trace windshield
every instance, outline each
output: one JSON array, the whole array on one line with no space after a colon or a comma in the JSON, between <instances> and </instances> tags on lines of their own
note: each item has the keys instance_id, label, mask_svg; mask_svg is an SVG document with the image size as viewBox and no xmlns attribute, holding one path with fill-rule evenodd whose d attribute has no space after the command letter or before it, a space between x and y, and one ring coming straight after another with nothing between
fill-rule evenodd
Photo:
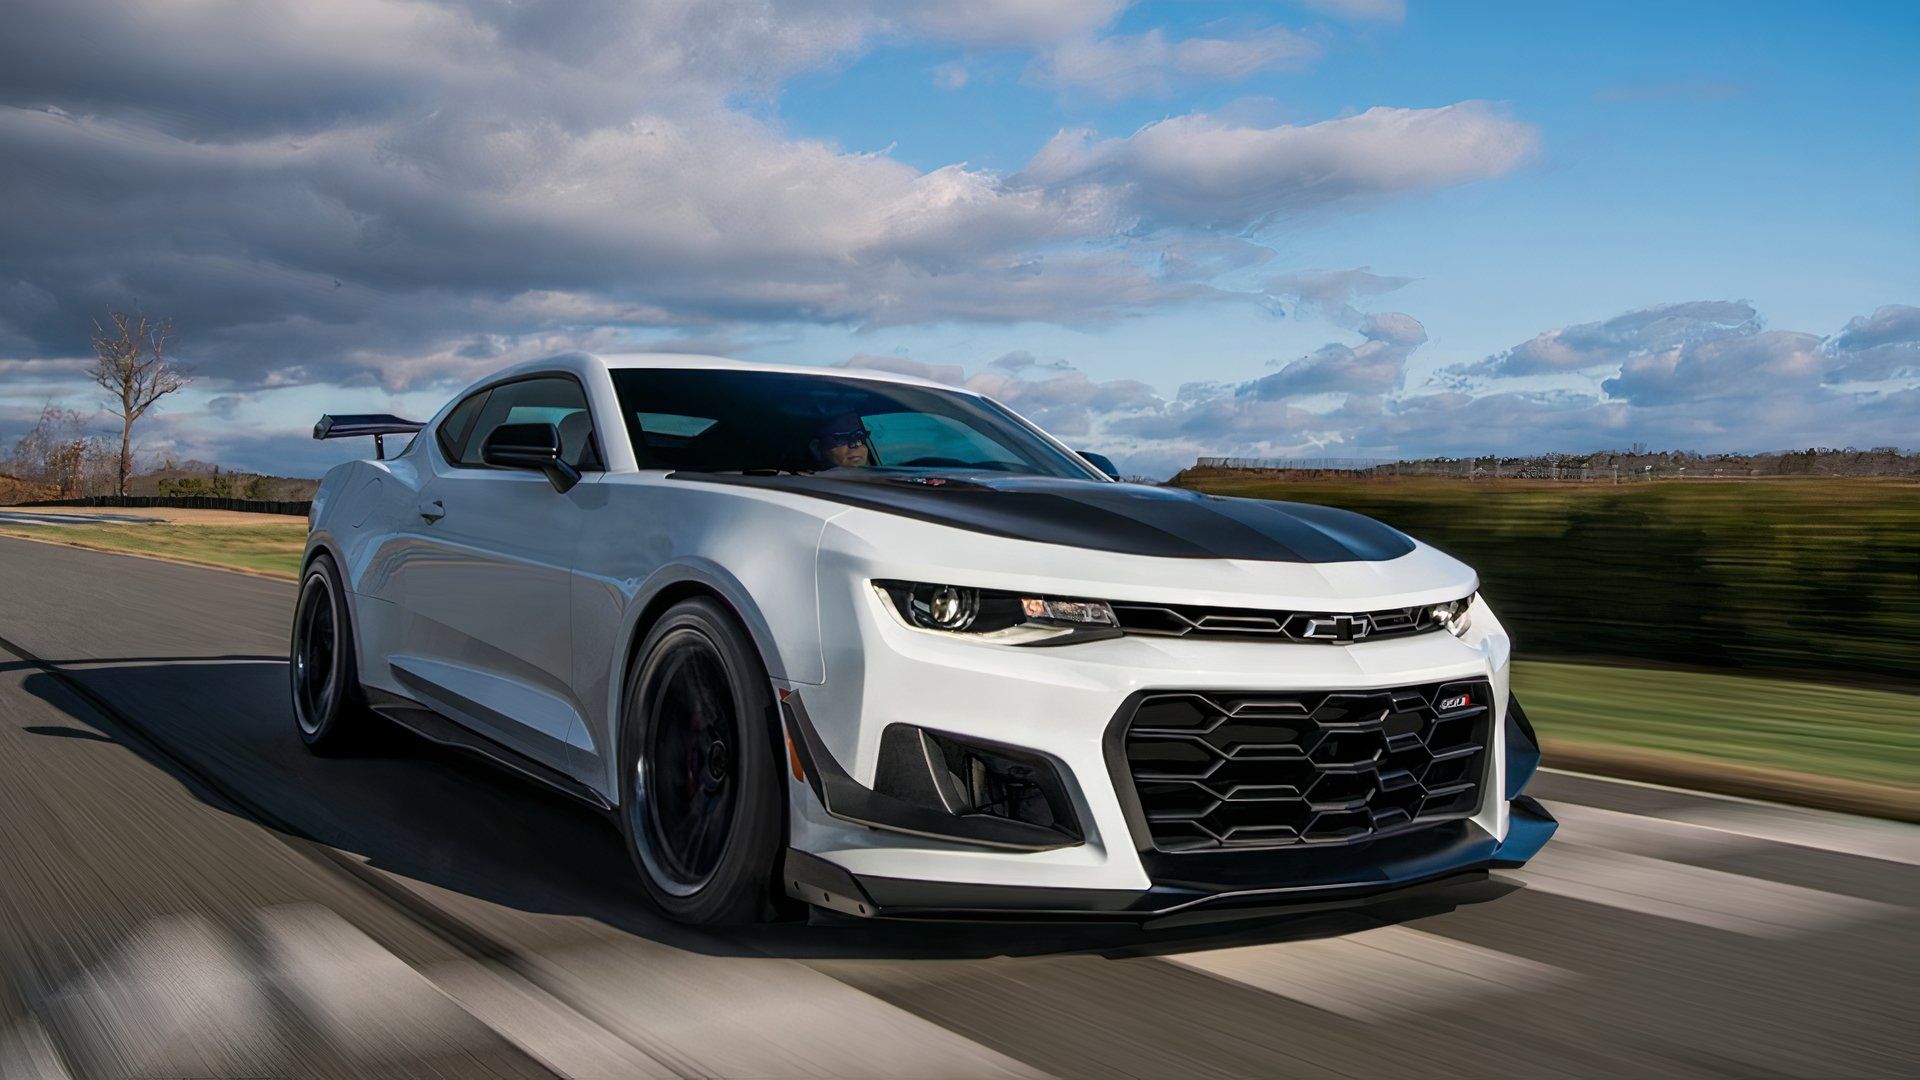
<instances>
[{"instance_id":1,"label":"windshield","mask_svg":"<svg viewBox=\"0 0 1920 1080\"><path fill-rule=\"evenodd\" d=\"M1003 408L972 395L883 381L748 370L614 369L611 373L639 465L643 468L817 471L838 468L987 471L1084 479L1104 479L1073 456L1059 450Z\"/></svg>"}]
</instances>

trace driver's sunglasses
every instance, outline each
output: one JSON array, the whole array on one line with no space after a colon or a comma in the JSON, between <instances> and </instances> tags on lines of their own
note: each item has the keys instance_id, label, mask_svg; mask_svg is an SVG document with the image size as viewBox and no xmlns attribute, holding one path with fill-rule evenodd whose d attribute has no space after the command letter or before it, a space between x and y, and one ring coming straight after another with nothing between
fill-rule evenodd
<instances>
[{"instance_id":1,"label":"driver's sunglasses","mask_svg":"<svg viewBox=\"0 0 1920 1080\"><path fill-rule=\"evenodd\" d=\"M831 448L849 445L865 441L871 435L867 429L861 428L849 431L829 432L824 435L821 440L823 446Z\"/></svg>"}]
</instances>

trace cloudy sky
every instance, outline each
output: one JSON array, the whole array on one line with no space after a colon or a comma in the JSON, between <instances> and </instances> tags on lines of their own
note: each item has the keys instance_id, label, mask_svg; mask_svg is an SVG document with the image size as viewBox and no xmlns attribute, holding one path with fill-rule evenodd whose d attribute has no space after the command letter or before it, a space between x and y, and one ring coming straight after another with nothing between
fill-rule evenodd
<instances>
[{"instance_id":1,"label":"cloudy sky","mask_svg":"<svg viewBox=\"0 0 1920 1080\"><path fill-rule=\"evenodd\" d=\"M909 370L990 391L1067 438L1142 472L1167 474L1199 454L1370 457L1650 445L1704 450L1920 444L1920 4L1457 4L1371 0L1235 3L1080 0L6 0L0 22L0 450L49 402L99 407L82 375L89 319L115 304L173 318L194 383L143 428L147 449L308 476L357 449L305 438L321 410L430 414L461 385L507 363L568 348L707 351L763 360Z\"/></svg>"}]
</instances>

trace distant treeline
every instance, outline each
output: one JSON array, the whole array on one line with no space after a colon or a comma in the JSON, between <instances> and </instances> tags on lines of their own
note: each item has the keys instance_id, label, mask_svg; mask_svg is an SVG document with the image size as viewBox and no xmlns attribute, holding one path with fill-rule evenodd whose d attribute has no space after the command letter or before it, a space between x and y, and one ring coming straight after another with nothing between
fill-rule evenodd
<instances>
[{"instance_id":1,"label":"distant treeline","mask_svg":"<svg viewBox=\"0 0 1920 1080\"><path fill-rule=\"evenodd\" d=\"M1174 482L1210 492L1336 505L1374 516L1459 557L1479 570L1484 590L1525 656L1623 660L1749 669L1846 681L1850 673L1920 689L1920 485L1898 480L1840 480L1754 484L1540 485L1464 484L1438 479L1285 482L1249 473L1186 473Z\"/></svg>"},{"instance_id":2,"label":"distant treeline","mask_svg":"<svg viewBox=\"0 0 1920 1080\"><path fill-rule=\"evenodd\" d=\"M70 500L112 495L117 485L111 459L99 457L81 443L55 444L52 451L37 448L24 439L11 459L0 459L0 505L49 500ZM214 463L165 457L135 472L127 481L128 497L194 498L287 503L310 500L317 488L318 480L275 476L225 469Z\"/></svg>"},{"instance_id":3,"label":"distant treeline","mask_svg":"<svg viewBox=\"0 0 1920 1080\"><path fill-rule=\"evenodd\" d=\"M1263 471L1363 478L1421 476L1468 478L1520 478L1622 482L1649 479L1765 478L1799 476L1870 477L1920 477L1920 453L1903 453L1899 448L1841 449L1818 448L1755 454L1709 454L1692 451L1652 451L1637 447L1580 454L1558 453L1512 456L1433 457L1420 459L1200 458L1195 468Z\"/></svg>"}]
</instances>

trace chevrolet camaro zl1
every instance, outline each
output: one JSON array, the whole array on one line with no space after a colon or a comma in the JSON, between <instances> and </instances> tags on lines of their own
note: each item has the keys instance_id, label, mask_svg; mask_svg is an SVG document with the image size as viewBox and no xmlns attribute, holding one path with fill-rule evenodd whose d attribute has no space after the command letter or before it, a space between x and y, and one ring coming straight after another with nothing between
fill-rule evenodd
<instances>
[{"instance_id":1,"label":"chevrolet camaro zl1","mask_svg":"<svg viewBox=\"0 0 1920 1080\"><path fill-rule=\"evenodd\" d=\"M1508 689L1510 641L1466 565L1375 520L1324 506L1229 498L1116 480L1101 455L1076 452L986 396L877 372L765 366L694 356L601 357L576 353L518 366L476 383L425 424L387 416L325 416L315 437L415 435L401 451L332 468L315 496L291 639L292 705L301 738L318 753L351 746L376 716L481 755L596 806L616 821L646 891L670 916L695 923L756 920L797 900L856 916L957 918L1049 915L1151 919L1203 908L1356 901L1407 885L1525 862L1552 834L1554 820L1522 790L1539 760L1533 732Z\"/></svg>"}]
</instances>

